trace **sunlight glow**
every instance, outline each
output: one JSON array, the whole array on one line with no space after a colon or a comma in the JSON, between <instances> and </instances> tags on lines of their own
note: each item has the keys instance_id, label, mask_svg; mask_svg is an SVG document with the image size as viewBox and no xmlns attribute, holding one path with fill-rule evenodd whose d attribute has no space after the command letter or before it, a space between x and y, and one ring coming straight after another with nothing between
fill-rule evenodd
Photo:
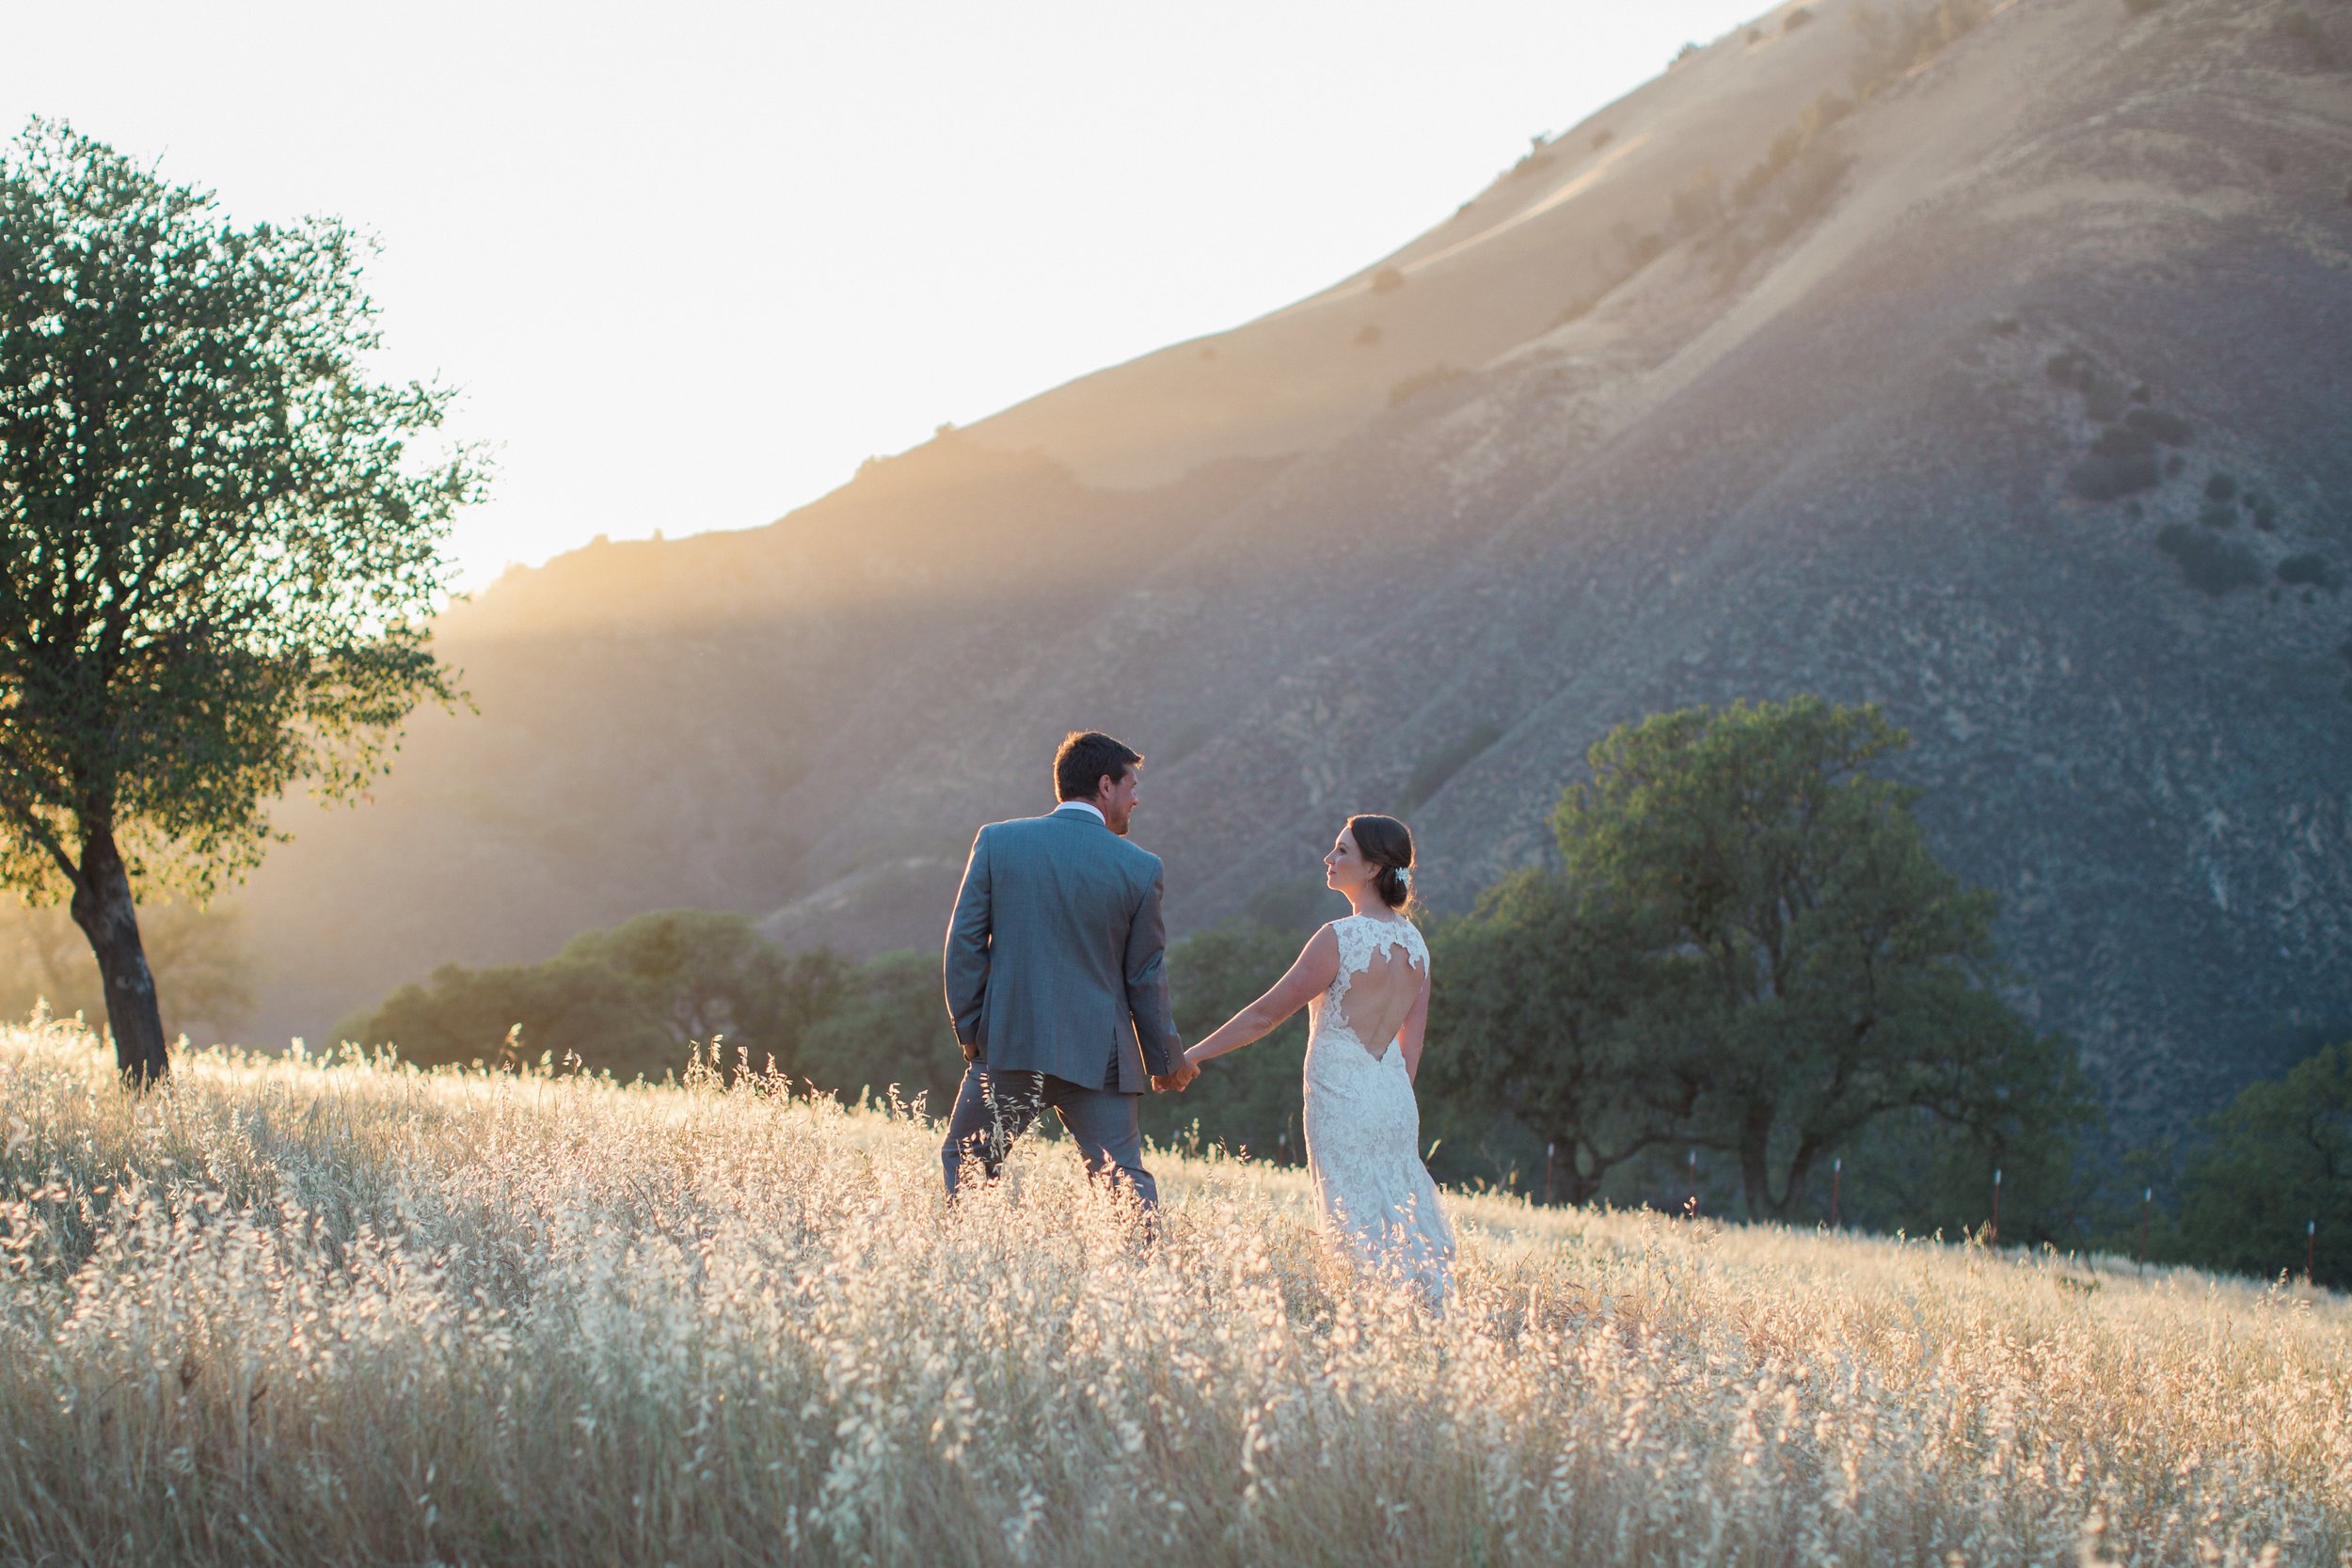
<instances>
[{"instance_id":1,"label":"sunlight glow","mask_svg":"<svg viewBox=\"0 0 2352 1568\"><path fill-rule=\"evenodd\" d=\"M871 6L532 7L429 0L395 10L242 0L195 7L133 0L40 7L15 0L0 61L0 119L12 136L30 114L60 117L182 180L215 187L241 220L335 212L380 234L387 248L373 274L398 373L441 375L466 389L452 433L501 444L494 499L460 522L454 544L468 586L589 540L756 526L847 480L867 454L895 451L1097 368L1276 309L1360 268L1438 221L1546 132L1561 130L1661 71L1683 40L1712 39L1765 8L1756 0L1661 0L1638 7L1488 0L1439 13L1386 0L1352 8L1216 0L1179 13L1058 0L979 8L900 0Z\"/></svg>"}]
</instances>

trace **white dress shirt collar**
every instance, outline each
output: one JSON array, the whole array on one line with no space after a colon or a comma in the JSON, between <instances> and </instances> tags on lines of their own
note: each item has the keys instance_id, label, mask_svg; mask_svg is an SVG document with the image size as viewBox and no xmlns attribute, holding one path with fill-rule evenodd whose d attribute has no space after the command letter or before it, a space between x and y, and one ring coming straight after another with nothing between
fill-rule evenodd
<instances>
[{"instance_id":1,"label":"white dress shirt collar","mask_svg":"<svg viewBox=\"0 0 2352 1568\"><path fill-rule=\"evenodd\" d=\"M1073 800L1061 801L1056 809L1055 815L1073 811L1081 811L1092 816L1096 820L1107 826L1106 819L1101 810L1089 801Z\"/></svg>"}]
</instances>

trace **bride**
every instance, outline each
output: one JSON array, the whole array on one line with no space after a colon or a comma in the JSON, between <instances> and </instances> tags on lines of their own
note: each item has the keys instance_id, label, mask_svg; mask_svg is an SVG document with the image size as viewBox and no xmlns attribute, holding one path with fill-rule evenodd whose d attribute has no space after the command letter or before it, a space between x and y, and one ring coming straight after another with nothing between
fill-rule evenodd
<instances>
[{"instance_id":1,"label":"bride","mask_svg":"<svg viewBox=\"0 0 2352 1568\"><path fill-rule=\"evenodd\" d=\"M1443 1310L1455 1243L1419 1150L1419 1113L1413 1088L1422 1049L1430 986L1428 948L1404 913L1411 900L1412 837L1403 822L1379 815L1350 817L1325 861L1327 885L1347 897L1355 912L1318 929L1289 971L1265 993L1185 1053L1189 1068L1260 1039L1306 1005L1311 1020L1304 1073L1304 1123L1311 1175L1329 1231L1342 1241L1358 1270L1415 1287L1434 1309Z\"/></svg>"}]
</instances>

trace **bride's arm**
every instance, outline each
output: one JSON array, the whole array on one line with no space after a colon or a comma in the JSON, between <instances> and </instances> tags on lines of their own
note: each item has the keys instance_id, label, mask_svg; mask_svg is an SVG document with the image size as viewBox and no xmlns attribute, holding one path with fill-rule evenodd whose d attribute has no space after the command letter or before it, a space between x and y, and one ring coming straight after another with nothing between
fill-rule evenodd
<instances>
[{"instance_id":1,"label":"bride's arm","mask_svg":"<svg viewBox=\"0 0 2352 1568\"><path fill-rule=\"evenodd\" d=\"M1291 968L1271 989L1208 1037L1192 1046L1185 1053L1187 1063L1196 1068L1209 1059L1254 1042L1272 1031L1331 984L1337 975L1338 951L1336 935L1327 924L1310 940Z\"/></svg>"},{"instance_id":2,"label":"bride's arm","mask_svg":"<svg viewBox=\"0 0 2352 1568\"><path fill-rule=\"evenodd\" d=\"M1424 1037L1431 990L1429 978L1424 974L1419 994L1399 1031L1398 1043L1409 1079L1416 1080L1424 1043Z\"/></svg>"}]
</instances>

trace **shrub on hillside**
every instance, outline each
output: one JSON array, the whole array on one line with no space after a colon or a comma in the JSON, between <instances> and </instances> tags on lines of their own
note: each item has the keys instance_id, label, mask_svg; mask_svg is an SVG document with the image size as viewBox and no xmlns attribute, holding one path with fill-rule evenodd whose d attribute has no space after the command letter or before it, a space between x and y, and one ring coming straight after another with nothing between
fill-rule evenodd
<instances>
[{"instance_id":1,"label":"shrub on hillside","mask_svg":"<svg viewBox=\"0 0 2352 1568\"><path fill-rule=\"evenodd\" d=\"M2340 55L2323 25L2308 11L2296 9L2288 12L2274 24L2277 33L2295 46L2308 63L2321 70L2335 70L2340 62Z\"/></svg>"},{"instance_id":2,"label":"shrub on hillside","mask_svg":"<svg viewBox=\"0 0 2352 1568\"><path fill-rule=\"evenodd\" d=\"M1941 0L1920 11L1905 11L1891 17L1866 0L1860 0L1849 13L1850 24L1866 39L1866 50L1852 69L1852 82L1861 96L1870 96L1901 77L1931 62L1946 48L1982 22L1993 10L1993 0Z\"/></svg>"},{"instance_id":3,"label":"shrub on hillside","mask_svg":"<svg viewBox=\"0 0 2352 1568\"><path fill-rule=\"evenodd\" d=\"M1786 33L1792 32L1815 20L1814 13L1806 7L1799 6L1787 14L1782 24L1782 31Z\"/></svg>"},{"instance_id":4,"label":"shrub on hillside","mask_svg":"<svg viewBox=\"0 0 2352 1568\"><path fill-rule=\"evenodd\" d=\"M1732 194L1733 205L1745 208L1756 204L1766 191L1807 151L1813 148L1830 128L1851 114L1853 106L1850 100L1825 89L1775 135L1763 157L1741 177Z\"/></svg>"},{"instance_id":5,"label":"shrub on hillside","mask_svg":"<svg viewBox=\"0 0 2352 1568\"><path fill-rule=\"evenodd\" d=\"M1373 275L1370 283L1371 291L1375 294L1392 292L1405 286L1407 278L1400 268L1391 264L1380 266Z\"/></svg>"},{"instance_id":6,"label":"shrub on hillside","mask_svg":"<svg viewBox=\"0 0 2352 1568\"><path fill-rule=\"evenodd\" d=\"M2187 420L2170 413L2144 406L2135 406L2125 416L2124 422L2127 428L2159 444L2174 447L2188 445L2193 431ZM2142 388L2134 393L2135 402L2144 402Z\"/></svg>"},{"instance_id":7,"label":"shrub on hillside","mask_svg":"<svg viewBox=\"0 0 2352 1568\"><path fill-rule=\"evenodd\" d=\"M1432 751L1420 758L1397 800L1395 809L1400 813L1411 811L1437 794L1454 776L1502 736L1502 727L1490 721L1480 721L1455 742Z\"/></svg>"},{"instance_id":8,"label":"shrub on hillside","mask_svg":"<svg viewBox=\"0 0 2352 1568\"><path fill-rule=\"evenodd\" d=\"M1397 383L1391 388L1389 400L1391 407L1397 406L1429 390L1460 378L1466 372L1449 364L1439 364L1411 375Z\"/></svg>"},{"instance_id":9,"label":"shrub on hillside","mask_svg":"<svg viewBox=\"0 0 2352 1568\"><path fill-rule=\"evenodd\" d=\"M1674 230L1683 237L1703 234L1715 227L1724 217L1724 205L1719 178L1711 166L1702 166L1686 178L1674 193L1670 202Z\"/></svg>"},{"instance_id":10,"label":"shrub on hillside","mask_svg":"<svg viewBox=\"0 0 2352 1568\"><path fill-rule=\"evenodd\" d=\"M2122 384L2099 367L2085 355L2067 350L2052 356L2045 369L2050 381L2077 392L2084 400L2086 415L2095 421L2106 422L2123 417L2130 400Z\"/></svg>"},{"instance_id":11,"label":"shrub on hillside","mask_svg":"<svg viewBox=\"0 0 2352 1568\"><path fill-rule=\"evenodd\" d=\"M2264 575L2253 554L2241 545L2217 538L2213 533L2177 522L2169 524L2156 534L2155 546L2174 560L2185 582L2201 592L2217 596L2242 587L2259 585Z\"/></svg>"},{"instance_id":12,"label":"shrub on hillside","mask_svg":"<svg viewBox=\"0 0 2352 1568\"><path fill-rule=\"evenodd\" d=\"M2074 466L2067 474L2067 488L2081 499L2096 502L2108 501L2153 488L2161 482L2156 462L2152 453L2105 454L2095 451Z\"/></svg>"},{"instance_id":13,"label":"shrub on hillside","mask_svg":"<svg viewBox=\"0 0 2352 1568\"><path fill-rule=\"evenodd\" d=\"M2282 559L2276 567L2276 577L2282 585L2316 587L2332 592L2339 586L2339 578L2326 559L2313 552L2300 552Z\"/></svg>"}]
</instances>

